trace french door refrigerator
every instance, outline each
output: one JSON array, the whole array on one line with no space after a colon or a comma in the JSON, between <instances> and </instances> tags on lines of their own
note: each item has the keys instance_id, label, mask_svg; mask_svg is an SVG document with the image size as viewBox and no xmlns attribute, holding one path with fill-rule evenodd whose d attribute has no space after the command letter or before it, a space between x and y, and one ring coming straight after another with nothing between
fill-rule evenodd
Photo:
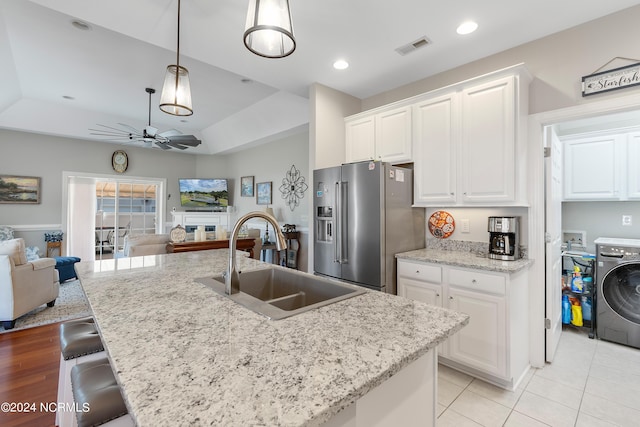
<instances>
[{"instance_id":1,"label":"french door refrigerator","mask_svg":"<svg viewBox=\"0 0 640 427\"><path fill-rule=\"evenodd\" d=\"M412 170L380 162L360 162L314 171L313 180L314 190L314 274L326 276L392 294L396 294L396 253L425 247L425 212L423 208L412 208L413 183Z\"/></svg>"}]
</instances>

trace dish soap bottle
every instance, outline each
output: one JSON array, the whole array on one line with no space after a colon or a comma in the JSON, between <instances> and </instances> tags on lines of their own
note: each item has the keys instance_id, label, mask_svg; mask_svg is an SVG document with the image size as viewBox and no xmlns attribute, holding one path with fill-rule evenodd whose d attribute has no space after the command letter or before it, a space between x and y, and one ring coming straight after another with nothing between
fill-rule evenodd
<instances>
[{"instance_id":1,"label":"dish soap bottle","mask_svg":"<svg viewBox=\"0 0 640 427\"><path fill-rule=\"evenodd\" d=\"M571 290L574 292L578 293L582 293L583 291L583 281L581 275L581 271L579 266L574 266L574 270L573 277L571 284Z\"/></svg>"},{"instance_id":2,"label":"dish soap bottle","mask_svg":"<svg viewBox=\"0 0 640 427\"><path fill-rule=\"evenodd\" d=\"M569 324L571 320L571 305L568 298L568 295L563 295L562 300L562 323L565 324Z\"/></svg>"}]
</instances>

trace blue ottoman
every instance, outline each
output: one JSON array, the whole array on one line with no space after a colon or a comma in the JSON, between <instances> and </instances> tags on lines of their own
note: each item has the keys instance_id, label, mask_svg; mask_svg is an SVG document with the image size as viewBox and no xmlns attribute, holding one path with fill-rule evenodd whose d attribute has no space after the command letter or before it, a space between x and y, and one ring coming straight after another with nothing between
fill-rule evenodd
<instances>
[{"instance_id":1,"label":"blue ottoman","mask_svg":"<svg viewBox=\"0 0 640 427\"><path fill-rule=\"evenodd\" d=\"M77 275L74 266L75 263L81 261L81 259L77 257L55 257L56 263L55 267L59 273L59 280L61 283L68 280L73 279L77 279Z\"/></svg>"}]
</instances>

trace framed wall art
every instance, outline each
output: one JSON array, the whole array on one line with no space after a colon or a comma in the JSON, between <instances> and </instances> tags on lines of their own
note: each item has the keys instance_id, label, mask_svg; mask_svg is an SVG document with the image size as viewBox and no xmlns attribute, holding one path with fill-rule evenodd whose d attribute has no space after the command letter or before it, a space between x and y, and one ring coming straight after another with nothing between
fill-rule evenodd
<instances>
[{"instance_id":1,"label":"framed wall art","mask_svg":"<svg viewBox=\"0 0 640 427\"><path fill-rule=\"evenodd\" d=\"M241 197L254 197L254 176L243 176L245 177L241 177Z\"/></svg>"},{"instance_id":2,"label":"framed wall art","mask_svg":"<svg viewBox=\"0 0 640 427\"><path fill-rule=\"evenodd\" d=\"M267 205L272 204L272 182L262 182L256 184L256 200L258 205Z\"/></svg>"},{"instance_id":3,"label":"framed wall art","mask_svg":"<svg viewBox=\"0 0 640 427\"><path fill-rule=\"evenodd\" d=\"M33 177L10 175L0 175L0 203L5 204L39 204L41 195L41 177Z\"/></svg>"}]
</instances>

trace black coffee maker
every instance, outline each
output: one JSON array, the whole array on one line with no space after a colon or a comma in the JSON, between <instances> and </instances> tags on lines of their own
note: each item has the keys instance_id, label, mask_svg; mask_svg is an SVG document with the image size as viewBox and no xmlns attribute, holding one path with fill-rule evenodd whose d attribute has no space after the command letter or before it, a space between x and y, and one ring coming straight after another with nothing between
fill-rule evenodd
<instances>
[{"instance_id":1,"label":"black coffee maker","mask_svg":"<svg viewBox=\"0 0 640 427\"><path fill-rule=\"evenodd\" d=\"M519 258L519 221L520 217L488 217L488 230L490 235L489 258L501 260L515 260Z\"/></svg>"}]
</instances>

